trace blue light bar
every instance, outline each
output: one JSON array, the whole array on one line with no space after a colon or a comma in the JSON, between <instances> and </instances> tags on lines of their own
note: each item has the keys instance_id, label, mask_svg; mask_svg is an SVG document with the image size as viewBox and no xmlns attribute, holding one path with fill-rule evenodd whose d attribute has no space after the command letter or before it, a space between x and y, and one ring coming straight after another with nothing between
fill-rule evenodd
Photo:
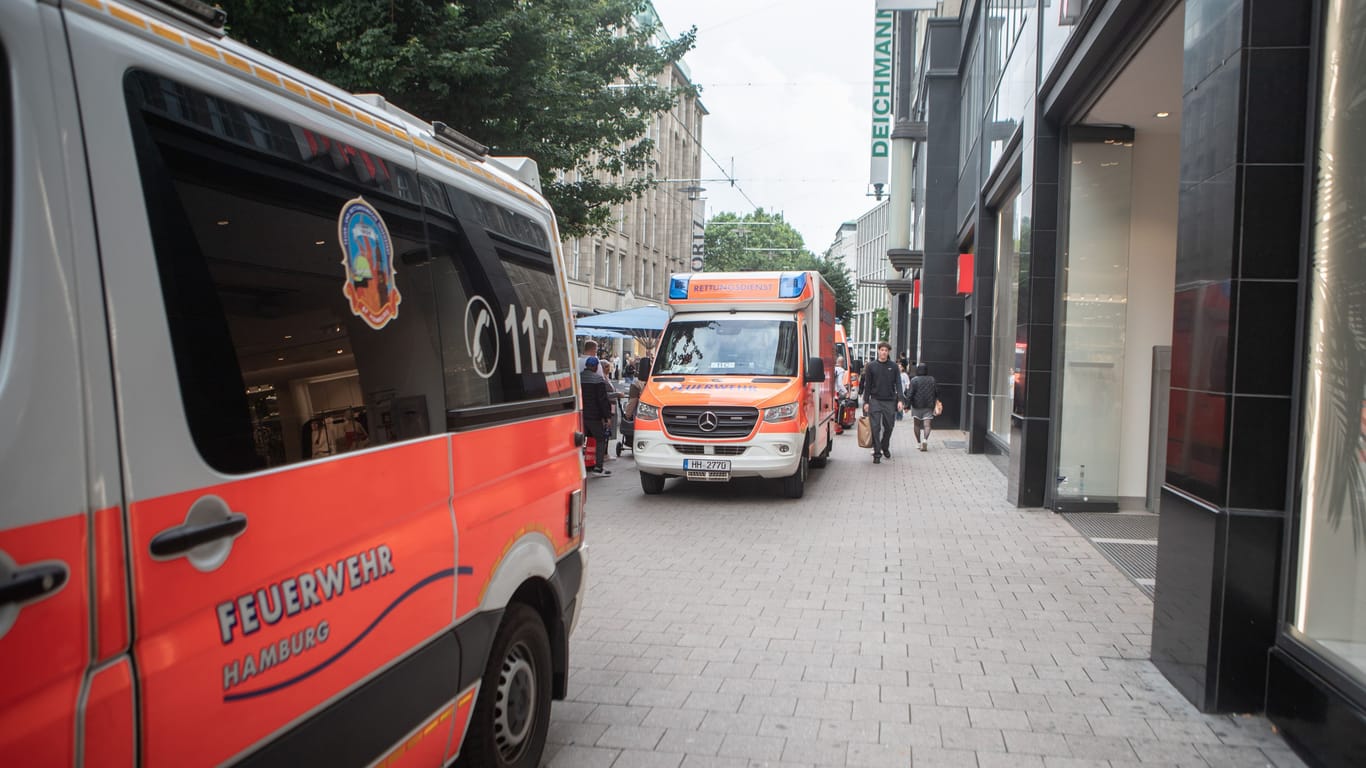
<instances>
[{"instance_id":1,"label":"blue light bar","mask_svg":"<svg viewBox=\"0 0 1366 768\"><path fill-rule=\"evenodd\" d=\"M807 275L804 271L803 273L785 274L780 277L779 298L795 298L801 295L805 289L807 282Z\"/></svg>"},{"instance_id":2,"label":"blue light bar","mask_svg":"<svg viewBox=\"0 0 1366 768\"><path fill-rule=\"evenodd\" d=\"M671 278L669 294L669 299L688 299L689 282L690 278L686 276L675 276Z\"/></svg>"}]
</instances>

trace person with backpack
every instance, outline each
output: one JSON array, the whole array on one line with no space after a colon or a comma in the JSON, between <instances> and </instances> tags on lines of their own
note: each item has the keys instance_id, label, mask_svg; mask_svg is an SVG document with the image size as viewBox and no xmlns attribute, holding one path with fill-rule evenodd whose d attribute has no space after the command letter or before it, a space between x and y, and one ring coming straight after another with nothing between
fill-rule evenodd
<instances>
[{"instance_id":1,"label":"person with backpack","mask_svg":"<svg viewBox=\"0 0 1366 768\"><path fill-rule=\"evenodd\" d=\"M932 426L932 421L936 413L938 401L937 396L937 383L934 377L929 375L928 365L921 363L916 366L916 376L910 380L908 398L910 403L914 434L920 451L928 451L928 441Z\"/></svg>"}]
</instances>

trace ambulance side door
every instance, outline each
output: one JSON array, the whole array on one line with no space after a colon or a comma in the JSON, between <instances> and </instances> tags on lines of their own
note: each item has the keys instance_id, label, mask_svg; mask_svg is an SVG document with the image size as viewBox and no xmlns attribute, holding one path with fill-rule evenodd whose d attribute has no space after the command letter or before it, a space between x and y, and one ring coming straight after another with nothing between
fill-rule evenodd
<instances>
[{"instance_id":1,"label":"ambulance side door","mask_svg":"<svg viewBox=\"0 0 1366 768\"><path fill-rule=\"evenodd\" d=\"M232 43L190 38L140 7L104 4L68 6L67 22L87 144L104 276L124 461L142 761L147 766L364 763L377 760L455 698L460 653L452 634L455 554L438 337L411 146L357 120L355 112L314 87L249 62Z\"/></svg>"},{"instance_id":2,"label":"ambulance side door","mask_svg":"<svg viewBox=\"0 0 1366 768\"><path fill-rule=\"evenodd\" d=\"M88 469L73 240L67 216L66 180L58 102L74 103L69 86L55 78L49 60L65 57L57 9L37 2L0 3L0 487L5 491L0 507L0 725L0 763L30 766L74 765L78 697L91 654L89 547L92 535L86 478Z\"/></svg>"}]
</instances>

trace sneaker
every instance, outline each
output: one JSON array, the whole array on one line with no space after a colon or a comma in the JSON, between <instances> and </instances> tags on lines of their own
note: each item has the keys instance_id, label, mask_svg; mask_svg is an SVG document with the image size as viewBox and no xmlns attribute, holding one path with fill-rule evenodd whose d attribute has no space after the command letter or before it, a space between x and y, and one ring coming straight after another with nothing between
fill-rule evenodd
<instances>
[{"instance_id":1,"label":"sneaker","mask_svg":"<svg viewBox=\"0 0 1366 768\"><path fill-rule=\"evenodd\" d=\"M923 452L927 451L927 442L921 442L919 445L919 449L922 453Z\"/></svg>"},{"instance_id":2,"label":"sneaker","mask_svg":"<svg viewBox=\"0 0 1366 768\"><path fill-rule=\"evenodd\" d=\"M892 455L889 450L884 450L882 455L886 458L891 459Z\"/></svg>"},{"instance_id":3,"label":"sneaker","mask_svg":"<svg viewBox=\"0 0 1366 768\"><path fill-rule=\"evenodd\" d=\"M880 464L881 462L881 458L879 455L875 454L873 457L873 463L876 464Z\"/></svg>"},{"instance_id":4,"label":"sneaker","mask_svg":"<svg viewBox=\"0 0 1366 768\"><path fill-rule=\"evenodd\" d=\"M610 470L608 470L601 468L594 468L590 470L590 472L599 476L609 476L612 474Z\"/></svg>"}]
</instances>

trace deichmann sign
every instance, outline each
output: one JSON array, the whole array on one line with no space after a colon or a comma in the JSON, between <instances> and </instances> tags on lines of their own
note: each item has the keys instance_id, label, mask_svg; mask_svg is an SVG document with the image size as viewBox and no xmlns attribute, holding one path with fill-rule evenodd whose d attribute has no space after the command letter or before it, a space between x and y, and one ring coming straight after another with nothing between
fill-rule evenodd
<instances>
[{"instance_id":1,"label":"deichmann sign","mask_svg":"<svg viewBox=\"0 0 1366 768\"><path fill-rule=\"evenodd\" d=\"M884 187L888 181L888 170L891 142L890 137L893 111L892 80L894 13L889 10L879 10L876 15L874 45L874 78L873 82L870 184Z\"/></svg>"},{"instance_id":2,"label":"deichmann sign","mask_svg":"<svg viewBox=\"0 0 1366 768\"><path fill-rule=\"evenodd\" d=\"M876 0L876 10L874 49L873 115L871 135L871 152L870 183L880 189L887 186L894 104L893 95L893 43L895 11L935 10L938 0Z\"/></svg>"}]
</instances>

